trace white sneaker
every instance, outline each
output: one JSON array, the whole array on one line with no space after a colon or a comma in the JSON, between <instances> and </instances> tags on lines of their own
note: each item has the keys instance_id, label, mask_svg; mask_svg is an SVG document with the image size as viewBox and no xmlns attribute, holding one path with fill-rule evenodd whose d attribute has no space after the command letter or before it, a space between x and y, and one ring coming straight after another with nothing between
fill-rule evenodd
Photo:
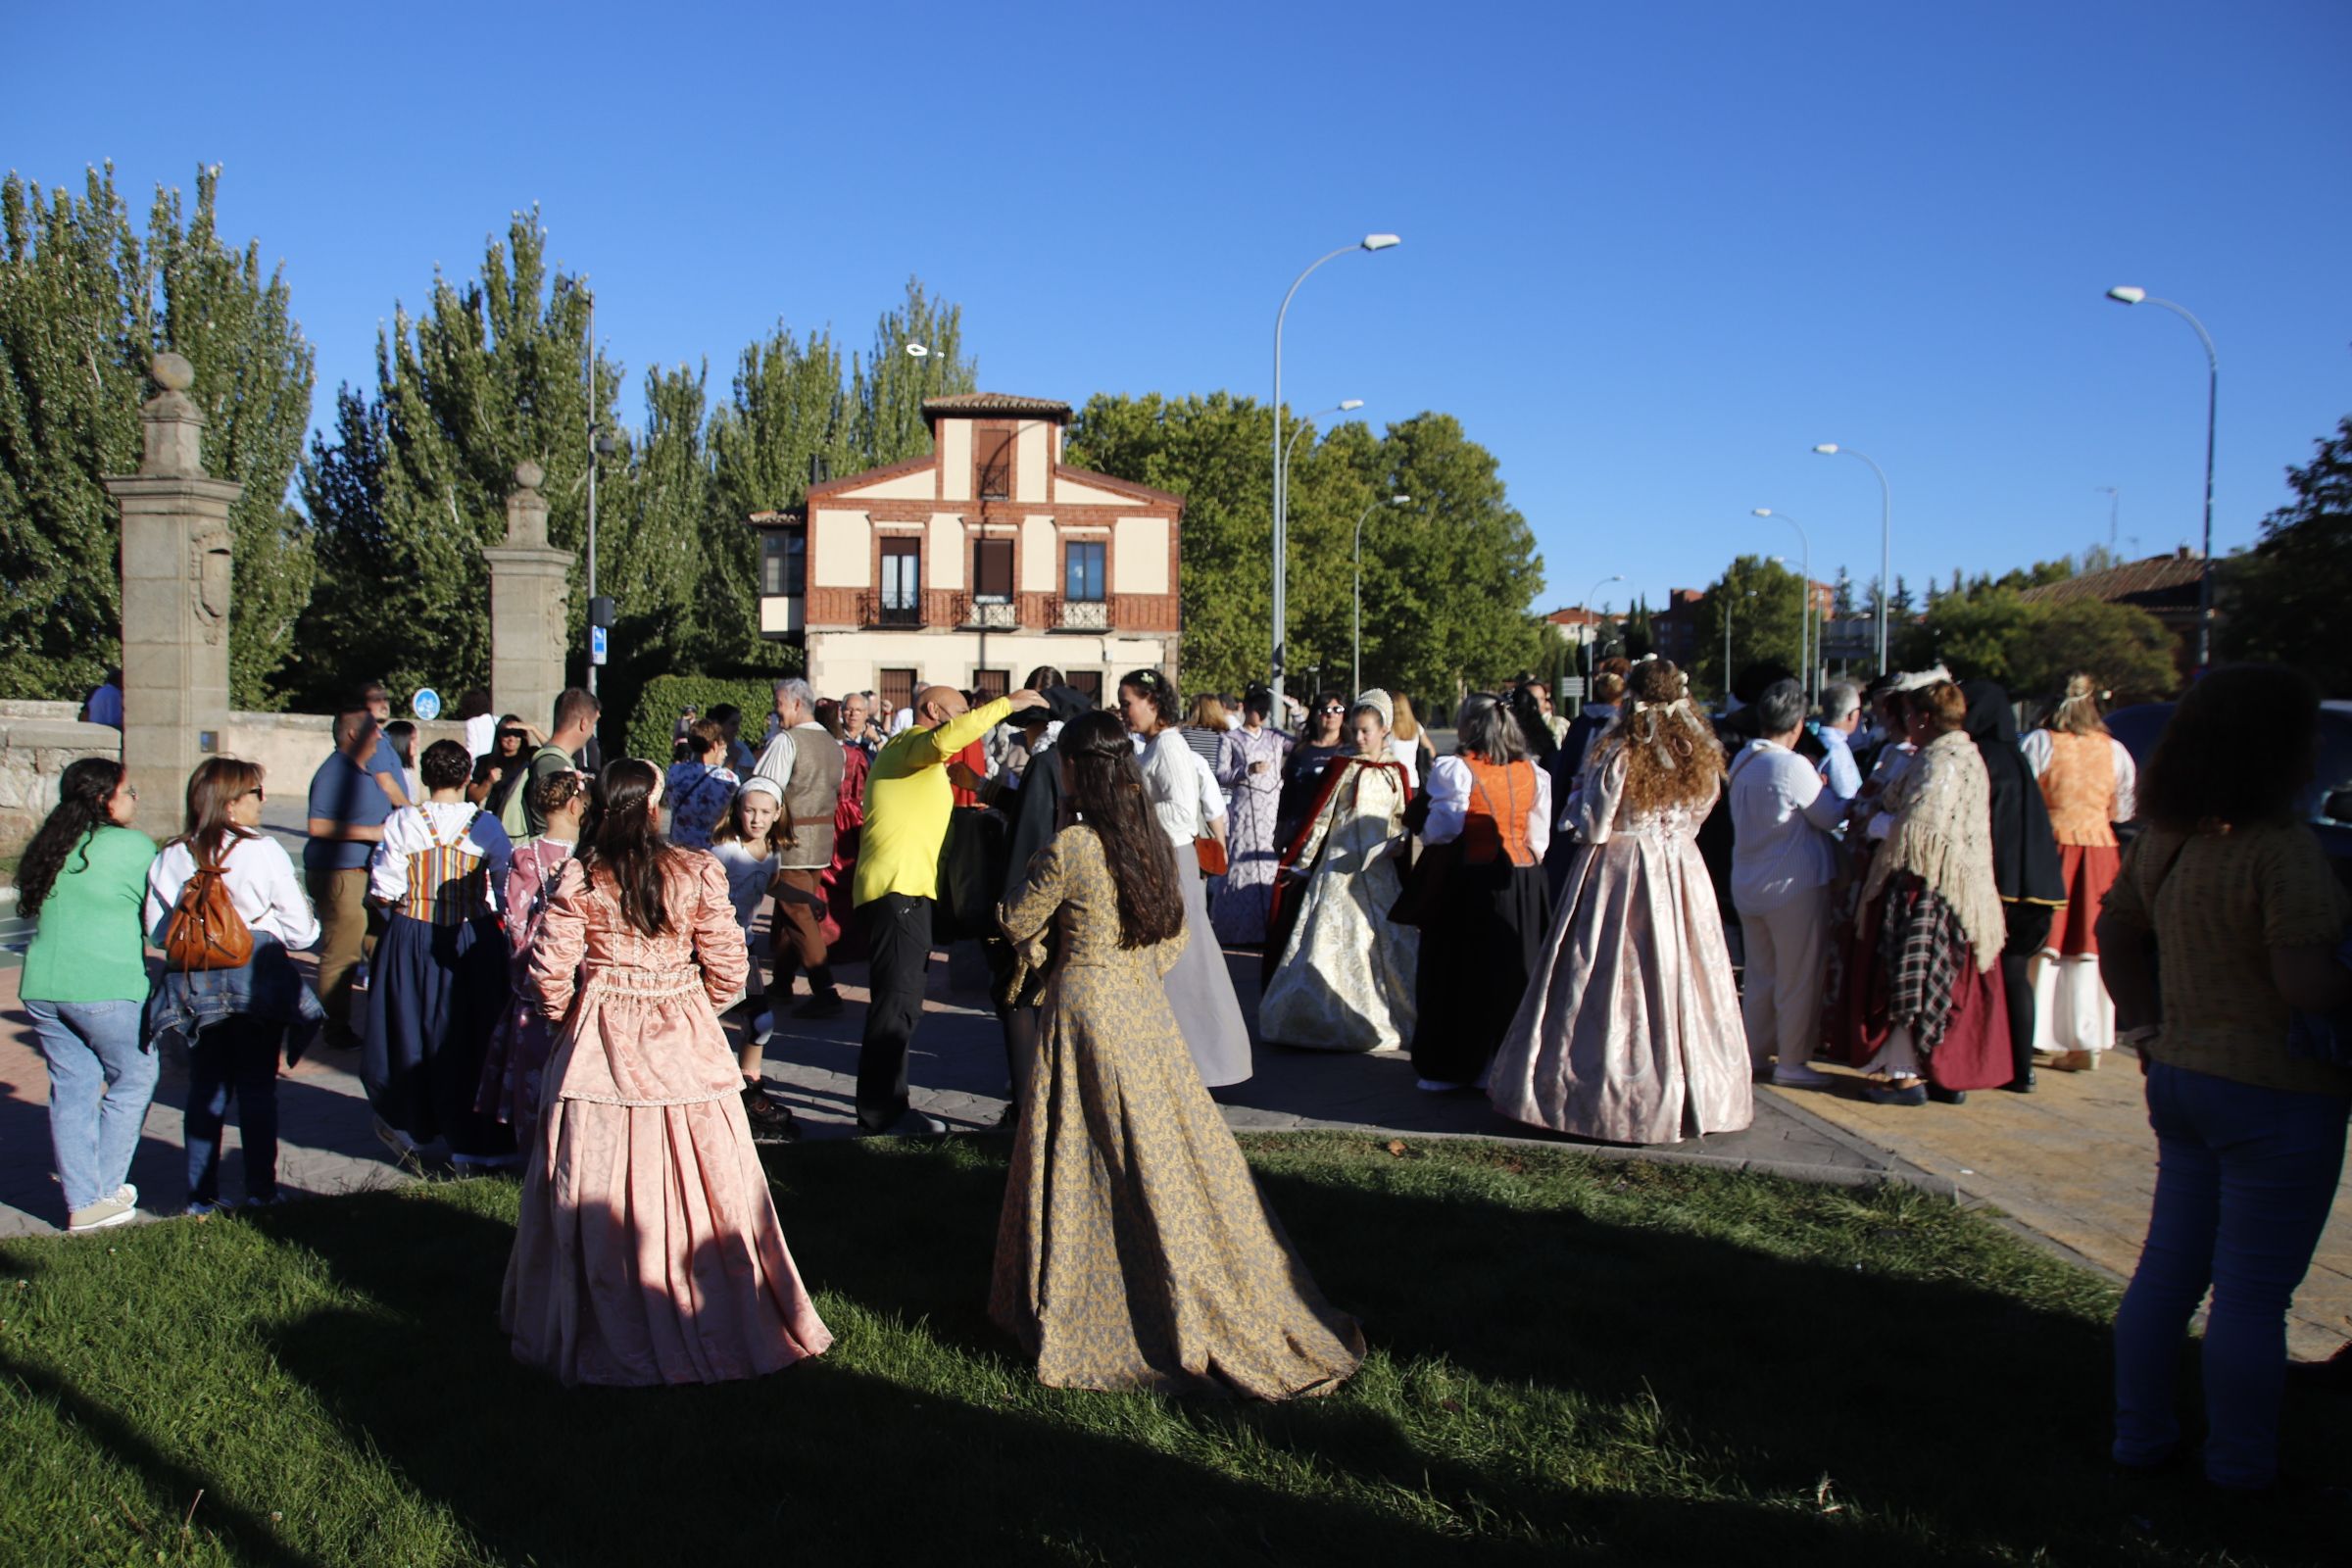
<instances>
[{"instance_id":1,"label":"white sneaker","mask_svg":"<svg viewBox=\"0 0 2352 1568\"><path fill-rule=\"evenodd\" d=\"M118 1200L135 1208L139 1195L137 1187L126 1182L119 1187L115 1195Z\"/></svg>"},{"instance_id":2,"label":"white sneaker","mask_svg":"<svg viewBox=\"0 0 2352 1568\"><path fill-rule=\"evenodd\" d=\"M1770 1080L1776 1087L1817 1089L1832 1087L1835 1079L1802 1063L1774 1067Z\"/></svg>"},{"instance_id":3,"label":"white sneaker","mask_svg":"<svg viewBox=\"0 0 2352 1568\"><path fill-rule=\"evenodd\" d=\"M112 1227L131 1222L136 1216L136 1208L119 1196L109 1196L73 1212L70 1217L69 1234L78 1234Z\"/></svg>"}]
</instances>

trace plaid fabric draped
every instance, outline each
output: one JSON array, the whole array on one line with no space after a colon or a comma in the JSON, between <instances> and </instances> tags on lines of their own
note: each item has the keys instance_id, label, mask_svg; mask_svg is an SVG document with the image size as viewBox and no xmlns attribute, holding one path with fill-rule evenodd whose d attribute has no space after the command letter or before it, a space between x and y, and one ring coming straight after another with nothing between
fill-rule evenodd
<instances>
[{"instance_id":1,"label":"plaid fabric draped","mask_svg":"<svg viewBox=\"0 0 2352 1568\"><path fill-rule=\"evenodd\" d=\"M1954 906L1913 876L1906 876L1886 897L1879 949L1888 966L1888 1023L1913 1027L1916 1051L1924 1058L1940 1044L1951 1018L1963 965L1975 962L1973 946Z\"/></svg>"}]
</instances>

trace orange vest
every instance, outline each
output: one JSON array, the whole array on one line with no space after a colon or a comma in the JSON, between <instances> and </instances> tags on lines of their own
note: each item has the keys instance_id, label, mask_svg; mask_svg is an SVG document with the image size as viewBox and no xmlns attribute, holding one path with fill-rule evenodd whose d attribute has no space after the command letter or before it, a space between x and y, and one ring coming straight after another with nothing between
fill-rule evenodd
<instances>
[{"instance_id":1,"label":"orange vest","mask_svg":"<svg viewBox=\"0 0 2352 1568\"><path fill-rule=\"evenodd\" d=\"M2115 766L2110 736L2052 731L2052 759L2039 780L2057 843L2082 847L2114 847L2117 843L2111 823L2115 800Z\"/></svg>"},{"instance_id":2,"label":"orange vest","mask_svg":"<svg viewBox=\"0 0 2352 1568\"><path fill-rule=\"evenodd\" d=\"M1514 866L1529 866L1537 863L1528 835L1528 818L1536 804L1536 774L1533 764L1522 760L1500 767L1466 753L1461 758L1470 770L1474 785L1467 807L1462 838L1464 863L1486 864L1505 856Z\"/></svg>"}]
</instances>

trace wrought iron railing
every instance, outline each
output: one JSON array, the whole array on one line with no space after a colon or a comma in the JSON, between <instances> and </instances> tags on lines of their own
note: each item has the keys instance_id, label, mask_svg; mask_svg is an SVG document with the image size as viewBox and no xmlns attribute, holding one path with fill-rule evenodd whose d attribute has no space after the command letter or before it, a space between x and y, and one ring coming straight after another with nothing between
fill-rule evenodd
<instances>
[{"instance_id":1,"label":"wrought iron railing","mask_svg":"<svg viewBox=\"0 0 2352 1568\"><path fill-rule=\"evenodd\" d=\"M958 625L989 630L1011 630L1019 628L1020 620L1017 604L1009 598L986 598L975 595L962 595L958 601Z\"/></svg>"},{"instance_id":2,"label":"wrought iron railing","mask_svg":"<svg viewBox=\"0 0 2352 1568\"><path fill-rule=\"evenodd\" d=\"M1057 630L1105 631L1110 629L1109 603L1100 599L1087 600L1062 597L1052 600L1048 625Z\"/></svg>"},{"instance_id":3,"label":"wrought iron railing","mask_svg":"<svg viewBox=\"0 0 2352 1568\"><path fill-rule=\"evenodd\" d=\"M862 628L919 628L925 623L919 595L906 596L868 591L858 595L858 625Z\"/></svg>"}]
</instances>

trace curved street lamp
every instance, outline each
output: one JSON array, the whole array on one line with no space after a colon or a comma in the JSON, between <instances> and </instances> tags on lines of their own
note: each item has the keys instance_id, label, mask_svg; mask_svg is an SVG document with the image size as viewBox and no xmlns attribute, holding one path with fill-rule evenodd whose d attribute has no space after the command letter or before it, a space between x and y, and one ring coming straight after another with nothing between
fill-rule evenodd
<instances>
[{"instance_id":1,"label":"curved street lamp","mask_svg":"<svg viewBox=\"0 0 2352 1568\"><path fill-rule=\"evenodd\" d=\"M2212 528L2215 459L2216 416L2218 406L2218 356L2211 336L2196 317L2178 303L2148 295L2142 287L2123 285L2106 290L2106 297L2124 305L2154 304L2171 311L2188 322L2196 332L2206 352L2209 366L2208 414L2205 475L2203 531L2198 615L2197 664L2201 670L2210 663L2213 592L2212 554Z\"/></svg>"},{"instance_id":2,"label":"curved street lamp","mask_svg":"<svg viewBox=\"0 0 2352 1568\"><path fill-rule=\"evenodd\" d=\"M1330 415L1354 412L1364 406L1363 399L1347 399L1337 406L1319 411L1304 417L1286 443L1280 470L1286 488L1297 442L1318 420ZM1284 510L1287 515L1287 495Z\"/></svg>"},{"instance_id":3,"label":"curved street lamp","mask_svg":"<svg viewBox=\"0 0 2352 1568\"><path fill-rule=\"evenodd\" d=\"M1285 295L1278 314L1274 339L1272 553L1272 639L1270 684L1276 713L1282 710L1287 645L1287 508L1285 490L1286 454L1282 411L1282 331L1291 300L1309 274L1333 259L1356 250L1375 252L1398 245L1400 237L1392 233L1373 233L1350 245L1338 248L1317 259L1298 274Z\"/></svg>"},{"instance_id":4,"label":"curved street lamp","mask_svg":"<svg viewBox=\"0 0 2352 1568\"><path fill-rule=\"evenodd\" d=\"M1890 559L1891 500L1890 489L1884 471L1875 461L1858 452L1842 448L1835 443L1823 443L1811 448L1818 455L1849 455L1869 465L1878 477L1882 488L1883 507L1882 525L1882 570L1880 575L1876 618L1878 622L1878 664L1881 674L1888 670L1888 606L1892 586Z\"/></svg>"},{"instance_id":5,"label":"curved street lamp","mask_svg":"<svg viewBox=\"0 0 2352 1568\"><path fill-rule=\"evenodd\" d=\"M1384 503L1376 499L1362 511L1355 526L1353 550L1354 565L1354 602L1351 655L1351 681L1350 700L1362 691L1360 671L1361 587L1361 536L1364 523L1372 512ZM1387 504L1393 506L1410 506L1411 496L1396 494L1388 498Z\"/></svg>"},{"instance_id":6,"label":"curved street lamp","mask_svg":"<svg viewBox=\"0 0 2352 1568\"><path fill-rule=\"evenodd\" d=\"M1809 571L1809 539L1801 524L1791 516L1769 508L1751 509L1751 515L1767 518L1776 517L1797 530L1800 540L1800 668L1803 672L1801 682L1810 710L1817 695L1815 691L1816 667L1820 662L1817 649L1810 637L1813 599Z\"/></svg>"}]
</instances>

